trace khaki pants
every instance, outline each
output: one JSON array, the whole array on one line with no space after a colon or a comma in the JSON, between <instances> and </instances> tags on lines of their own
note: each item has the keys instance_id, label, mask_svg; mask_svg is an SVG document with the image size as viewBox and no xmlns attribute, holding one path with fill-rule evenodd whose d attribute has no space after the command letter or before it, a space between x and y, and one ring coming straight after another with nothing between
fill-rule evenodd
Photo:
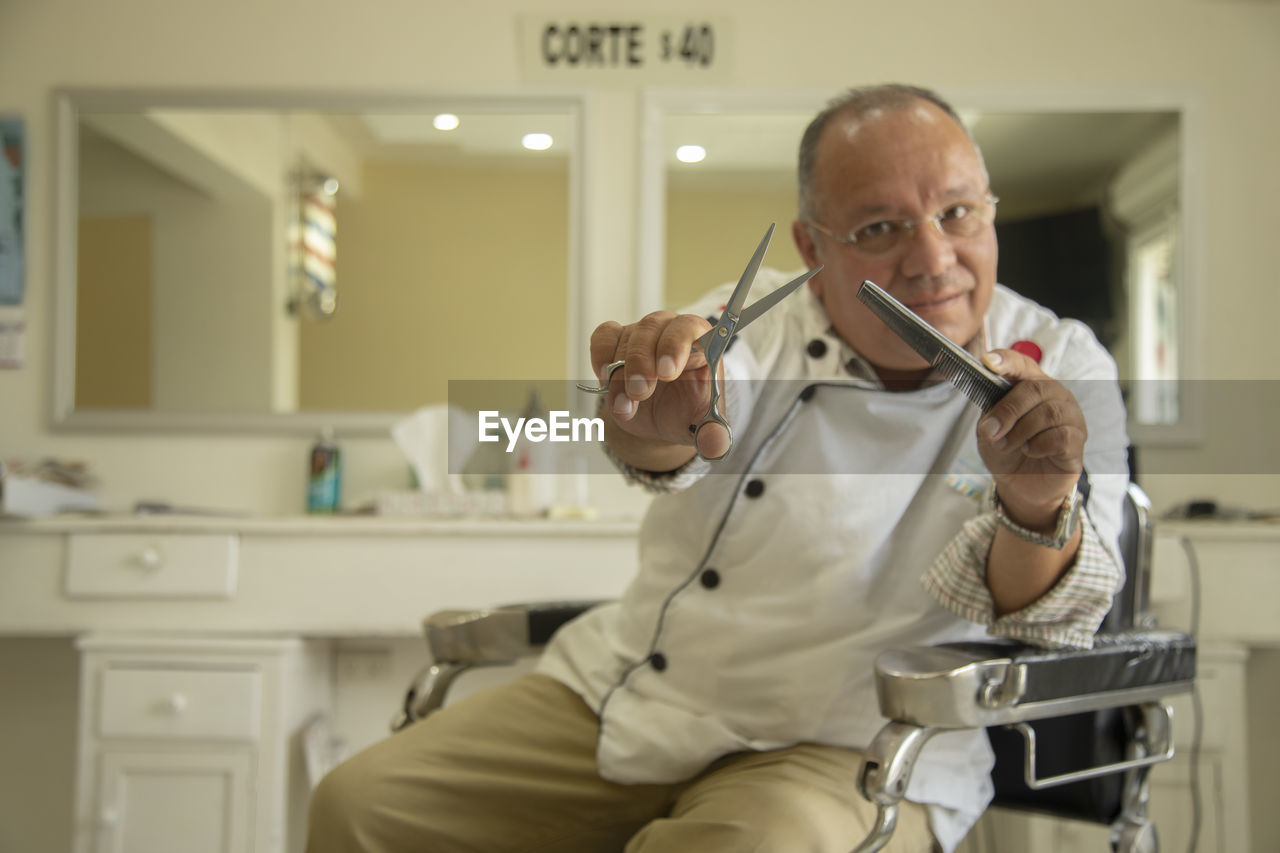
<instances>
[{"instance_id":1,"label":"khaki pants","mask_svg":"<svg viewBox=\"0 0 1280 853\"><path fill-rule=\"evenodd\" d=\"M600 779L594 762L599 720L576 694L549 677L535 674L477 694L442 710L358 754L328 774L312 796L307 853L468 853L530 852L601 853L651 853L743 851L847 853L866 835L876 811L856 793L855 782L861 758L851 750L807 744L764 753L740 753L721 758L694 780L668 785L621 785ZM934 847L923 806L903 801L890 851L932 851Z\"/></svg>"}]
</instances>

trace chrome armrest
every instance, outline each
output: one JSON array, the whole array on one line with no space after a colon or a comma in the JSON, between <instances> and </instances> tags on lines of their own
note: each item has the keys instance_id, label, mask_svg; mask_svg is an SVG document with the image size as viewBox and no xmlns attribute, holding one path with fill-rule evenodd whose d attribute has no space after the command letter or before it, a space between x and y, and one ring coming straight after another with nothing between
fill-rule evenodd
<instances>
[{"instance_id":1,"label":"chrome armrest","mask_svg":"<svg viewBox=\"0 0 1280 853\"><path fill-rule=\"evenodd\" d=\"M892 720L933 729L976 728L1015 723L1111 707L1140 704L1191 690L1195 675L1196 644L1193 636L1179 632L1152 630L1097 636L1094 649L1046 650L1009 642L957 643L889 650L879 656L875 665L877 691L882 715Z\"/></svg>"},{"instance_id":2,"label":"chrome armrest","mask_svg":"<svg viewBox=\"0 0 1280 853\"><path fill-rule=\"evenodd\" d=\"M601 601L584 601L523 603L478 610L444 610L428 615L422 623L424 633L434 661L479 665L509 663L519 658L537 654L557 629Z\"/></svg>"},{"instance_id":3,"label":"chrome armrest","mask_svg":"<svg viewBox=\"0 0 1280 853\"><path fill-rule=\"evenodd\" d=\"M906 791L918 755L929 739L944 730L1006 726L1016 729L1024 738L1023 781L1028 788L1038 790L1127 771L1121 814L1111 826L1124 851L1144 850L1155 829L1146 818L1146 768L1172 757L1171 711L1159 699L1193 689L1196 665L1196 641L1192 635L1170 631L1149 630L1097 635L1092 650L1044 650L1009 641L959 643L889 650L878 656L874 673L881 712L889 720L868 746L858 781L859 794L877 806L876 824L854 853L880 851L893 833L898 807ZM1127 755L1121 760L1042 777L1036 767L1037 751L1032 721L1122 706L1139 721Z\"/></svg>"},{"instance_id":4,"label":"chrome armrest","mask_svg":"<svg viewBox=\"0 0 1280 853\"><path fill-rule=\"evenodd\" d=\"M583 601L523 603L485 609L436 611L423 619L422 628L434 663L423 668L414 678L406 692L401 710L392 718L391 729L396 732L440 707L455 679L464 672L475 667L510 664L521 658L536 655L559 627L601 602L596 600Z\"/></svg>"}]
</instances>

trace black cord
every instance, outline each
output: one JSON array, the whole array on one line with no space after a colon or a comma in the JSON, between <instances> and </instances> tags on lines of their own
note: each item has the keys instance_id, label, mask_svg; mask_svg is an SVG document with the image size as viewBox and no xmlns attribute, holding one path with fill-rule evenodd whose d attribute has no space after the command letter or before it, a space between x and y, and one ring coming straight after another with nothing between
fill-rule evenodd
<instances>
[{"instance_id":1,"label":"black cord","mask_svg":"<svg viewBox=\"0 0 1280 853\"><path fill-rule=\"evenodd\" d=\"M1193 731L1191 754L1190 784L1192 801L1192 823L1188 849L1189 853L1195 853L1202 822L1202 812L1201 793L1199 781L1199 761L1203 730L1203 719L1198 678L1192 685ZM1198 637L1200 614L1200 569L1198 559L1194 546L1188 537L1184 536L1179 539L1187 558L1191 579L1191 599L1190 632L1193 637Z\"/></svg>"}]
</instances>

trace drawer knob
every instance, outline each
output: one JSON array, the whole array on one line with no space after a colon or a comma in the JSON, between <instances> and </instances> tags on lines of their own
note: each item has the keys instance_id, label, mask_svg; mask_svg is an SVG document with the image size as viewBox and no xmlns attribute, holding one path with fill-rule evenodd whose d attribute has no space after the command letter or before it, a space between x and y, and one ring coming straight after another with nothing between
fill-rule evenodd
<instances>
[{"instance_id":1,"label":"drawer knob","mask_svg":"<svg viewBox=\"0 0 1280 853\"><path fill-rule=\"evenodd\" d=\"M182 714L188 708L188 700L186 695L182 693L175 693L170 696L168 703L169 710L176 715Z\"/></svg>"},{"instance_id":2,"label":"drawer knob","mask_svg":"<svg viewBox=\"0 0 1280 853\"><path fill-rule=\"evenodd\" d=\"M158 547L150 546L141 552L138 558L139 564L144 568L150 570L155 570L160 568L164 564L163 556Z\"/></svg>"},{"instance_id":3,"label":"drawer knob","mask_svg":"<svg viewBox=\"0 0 1280 853\"><path fill-rule=\"evenodd\" d=\"M118 812L113 808L106 808L101 811L98 823L101 828L111 828L116 826L118 822Z\"/></svg>"}]
</instances>

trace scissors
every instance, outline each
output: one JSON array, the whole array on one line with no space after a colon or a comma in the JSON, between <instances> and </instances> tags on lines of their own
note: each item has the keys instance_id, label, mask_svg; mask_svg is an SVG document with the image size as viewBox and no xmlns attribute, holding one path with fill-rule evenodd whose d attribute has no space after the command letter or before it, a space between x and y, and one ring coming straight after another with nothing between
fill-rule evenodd
<instances>
[{"instance_id":1,"label":"scissors","mask_svg":"<svg viewBox=\"0 0 1280 853\"><path fill-rule=\"evenodd\" d=\"M709 409L699 422L689 426L694 438L695 450L701 458L711 461L720 457L706 457L698 447L698 434L709 424L714 423L725 429L732 444L732 429L717 409L721 393L717 379L719 361L736 334L797 289L823 268L819 265L768 294L744 310L742 306L760 267L775 228L775 223L770 225L714 326L694 342L703 352L712 377ZM578 383L578 388L589 393L607 393L613 373L626 363L623 359L611 362L606 366L602 384L597 388Z\"/></svg>"}]
</instances>

